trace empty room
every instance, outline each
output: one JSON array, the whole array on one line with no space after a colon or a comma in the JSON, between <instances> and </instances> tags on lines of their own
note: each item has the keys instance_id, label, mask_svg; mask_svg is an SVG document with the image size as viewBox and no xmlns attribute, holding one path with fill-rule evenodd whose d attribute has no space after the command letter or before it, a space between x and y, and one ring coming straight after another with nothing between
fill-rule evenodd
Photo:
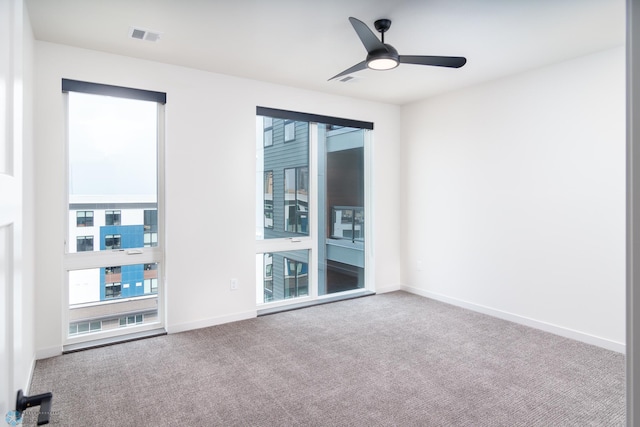
<instances>
[{"instance_id":1,"label":"empty room","mask_svg":"<svg viewBox=\"0 0 640 427\"><path fill-rule=\"evenodd\" d=\"M634 414L634 256L640 239L633 239L635 178L633 163L633 46L632 3L622 0L478 1L197 0L4 0L0 7L1 72L0 235L1 372L0 412L8 425L229 425L633 426Z\"/></svg>"}]
</instances>

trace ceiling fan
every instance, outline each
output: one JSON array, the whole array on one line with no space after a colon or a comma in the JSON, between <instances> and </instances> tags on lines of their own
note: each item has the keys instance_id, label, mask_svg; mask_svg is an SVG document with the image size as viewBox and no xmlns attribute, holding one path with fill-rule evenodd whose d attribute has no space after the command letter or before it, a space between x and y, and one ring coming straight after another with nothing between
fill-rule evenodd
<instances>
[{"instance_id":1,"label":"ceiling fan","mask_svg":"<svg viewBox=\"0 0 640 427\"><path fill-rule=\"evenodd\" d=\"M376 70L387 70L395 68L401 63L406 64L411 64L458 68L462 67L466 62L466 57L436 56L399 55L396 49L391 45L384 43L384 35L391 25L391 20L387 19L380 19L375 21L374 25L377 31L381 33L381 41L365 23L353 17L348 18L368 53L365 60L345 70L329 79L329 81L343 76L358 71L368 68Z\"/></svg>"}]
</instances>

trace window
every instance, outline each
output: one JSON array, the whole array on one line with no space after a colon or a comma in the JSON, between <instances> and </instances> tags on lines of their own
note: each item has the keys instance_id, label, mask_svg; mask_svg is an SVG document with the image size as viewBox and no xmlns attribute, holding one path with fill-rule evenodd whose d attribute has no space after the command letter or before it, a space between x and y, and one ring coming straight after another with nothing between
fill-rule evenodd
<instances>
[{"instance_id":1,"label":"window","mask_svg":"<svg viewBox=\"0 0 640 427\"><path fill-rule=\"evenodd\" d=\"M76 251L78 252L93 251L93 236L80 236L76 238Z\"/></svg>"},{"instance_id":2,"label":"window","mask_svg":"<svg viewBox=\"0 0 640 427\"><path fill-rule=\"evenodd\" d=\"M306 249L296 250L279 251L260 253L256 254L257 267L261 274L258 289L258 303L264 303L273 302L302 297L309 296L309 277L308 268L310 251Z\"/></svg>"},{"instance_id":3,"label":"window","mask_svg":"<svg viewBox=\"0 0 640 427\"><path fill-rule=\"evenodd\" d=\"M157 278L153 278L149 279L144 279L144 293L147 294L157 293Z\"/></svg>"},{"instance_id":4,"label":"window","mask_svg":"<svg viewBox=\"0 0 640 427\"><path fill-rule=\"evenodd\" d=\"M119 210L109 210L105 212L105 225L109 226L110 225L120 225L121 223L121 211Z\"/></svg>"},{"instance_id":5,"label":"window","mask_svg":"<svg viewBox=\"0 0 640 427\"><path fill-rule=\"evenodd\" d=\"M158 292L158 271L157 273L158 266L157 262L152 264L144 264L144 294L152 294Z\"/></svg>"},{"instance_id":6,"label":"window","mask_svg":"<svg viewBox=\"0 0 640 427\"><path fill-rule=\"evenodd\" d=\"M116 282L114 283L106 283L105 286L105 298L109 299L110 298L118 298L121 296L122 290L122 286L120 282Z\"/></svg>"},{"instance_id":7,"label":"window","mask_svg":"<svg viewBox=\"0 0 640 427\"><path fill-rule=\"evenodd\" d=\"M104 270L104 277L105 287L107 283L112 283L121 282L122 278L122 267L118 266L119 267L106 267Z\"/></svg>"},{"instance_id":8,"label":"window","mask_svg":"<svg viewBox=\"0 0 640 427\"><path fill-rule=\"evenodd\" d=\"M284 210L285 230L296 233L304 234L308 234L308 192L309 176L308 167L300 167L298 168L285 169L284 174Z\"/></svg>"},{"instance_id":9,"label":"window","mask_svg":"<svg viewBox=\"0 0 640 427\"><path fill-rule=\"evenodd\" d=\"M264 256L264 276L263 280L264 284L264 297L263 302L269 302L274 300L273 287L273 255L270 253L265 253Z\"/></svg>"},{"instance_id":10,"label":"window","mask_svg":"<svg viewBox=\"0 0 640 427\"><path fill-rule=\"evenodd\" d=\"M364 271L372 265L370 239L364 239L371 224L364 221L370 214L370 205L365 196L372 191L367 185L371 167L370 151L372 123L261 107L257 107L256 130L256 216L256 304L273 303L273 307L279 307L288 299L300 299L305 302L315 300L329 294L355 291L364 288L366 283L372 284L371 279ZM269 141L273 148L266 149L263 133L266 116L274 128Z\"/></svg>"},{"instance_id":11,"label":"window","mask_svg":"<svg viewBox=\"0 0 640 427\"><path fill-rule=\"evenodd\" d=\"M285 293L284 298L293 298L308 295L308 287L309 283L308 278L308 265L307 263L284 258L284 268L285 288L284 286Z\"/></svg>"},{"instance_id":12,"label":"window","mask_svg":"<svg viewBox=\"0 0 640 427\"><path fill-rule=\"evenodd\" d=\"M362 241L364 238L364 209L361 207L349 207L337 206L332 208L331 237L337 239L350 239L353 243L357 240Z\"/></svg>"},{"instance_id":13,"label":"window","mask_svg":"<svg viewBox=\"0 0 640 427\"><path fill-rule=\"evenodd\" d=\"M256 141L257 166L256 187L259 196L256 220L256 236L257 240L298 237L302 234L307 234L305 212L308 208L308 195L302 194L308 186L308 170L310 150L309 151L310 140L308 136L309 124L305 122L299 122L289 121L296 126L297 138L284 144L284 119L278 118L270 118L273 125L273 147L268 149L264 147L264 143L262 139L262 129L265 117L257 117L258 131ZM300 193L296 194L296 167L300 169L297 173L304 175L301 170L306 167L307 184L300 187ZM287 192L285 195L285 172L288 168L294 170L287 175Z\"/></svg>"},{"instance_id":14,"label":"window","mask_svg":"<svg viewBox=\"0 0 640 427\"><path fill-rule=\"evenodd\" d=\"M105 249L120 249L121 247L121 235L115 234L117 235L106 235L105 238Z\"/></svg>"},{"instance_id":15,"label":"window","mask_svg":"<svg viewBox=\"0 0 640 427\"><path fill-rule=\"evenodd\" d=\"M263 139L264 143L263 147L272 146L273 144L273 119L270 117L264 117L263 120L264 137Z\"/></svg>"},{"instance_id":16,"label":"window","mask_svg":"<svg viewBox=\"0 0 640 427\"><path fill-rule=\"evenodd\" d=\"M119 325L122 327L143 323L144 319L144 315L142 314L137 314L135 315L130 315L125 317L121 317L119 320Z\"/></svg>"},{"instance_id":17,"label":"window","mask_svg":"<svg viewBox=\"0 0 640 427\"><path fill-rule=\"evenodd\" d=\"M94 225L93 216L93 211L77 211L76 214L76 226L79 227L91 227Z\"/></svg>"},{"instance_id":18,"label":"window","mask_svg":"<svg viewBox=\"0 0 640 427\"><path fill-rule=\"evenodd\" d=\"M93 321L89 322L69 323L69 335L74 335L92 332L99 331L102 329L102 321Z\"/></svg>"},{"instance_id":19,"label":"window","mask_svg":"<svg viewBox=\"0 0 640 427\"><path fill-rule=\"evenodd\" d=\"M163 258L162 234L163 207L158 183L163 183L164 111L166 93L62 79L62 87L67 107L67 196L68 208L64 226L67 232L64 262L67 284L66 319L70 320L65 328L65 346L87 341L106 338L111 339L128 334L164 328L162 282L158 273ZM145 317L134 318L133 327L125 331L118 331L119 319L126 314L144 313ZM73 324L102 321L101 329L74 334ZM143 263L134 264L135 253ZM147 264L155 266L150 270L144 270ZM88 252L78 255L75 249Z\"/></svg>"},{"instance_id":20,"label":"window","mask_svg":"<svg viewBox=\"0 0 640 427\"><path fill-rule=\"evenodd\" d=\"M264 227L273 229L273 171L266 171L264 175Z\"/></svg>"},{"instance_id":21,"label":"window","mask_svg":"<svg viewBox=\"0 0 640 427\"><path fill-rule=\"evenodd\" d=\"M121 266L117 266L115 267L106 267L105 270L105 274L109 275L116 274L121 274L122 267Z\"/></svg>"},{"instance_id":22,"label":"window","mask_svg":"<svg viewBox=\"0 0 640 427\"><path fill-rule=\"evenodd\" d=\"M284 120L284 142L289 142L295 140L296 136L295 135L295 122L291 120Z\"/></svg>"},{"instance_id":23,"label":"window","mask_svg":"<svg viewBox=\"0 0 640 427\"><path fill-rule=\"evenodd\" d=\"M144 230L144 247L154 247L158 245L158 231L157 210L144 210L144 222L143 226Z\"/></svg>"},{"instance_id":24,"label":"window","mask_svg":"<svg viewBox=\"0 0 640 427\"><path fill-rule=\"evenodd\" d=\"M147 247L152 247L157 246L158 243L157 238L157 233L151 232L145 232L144 235L144 246Z\"/></svg>"}]
</instances>

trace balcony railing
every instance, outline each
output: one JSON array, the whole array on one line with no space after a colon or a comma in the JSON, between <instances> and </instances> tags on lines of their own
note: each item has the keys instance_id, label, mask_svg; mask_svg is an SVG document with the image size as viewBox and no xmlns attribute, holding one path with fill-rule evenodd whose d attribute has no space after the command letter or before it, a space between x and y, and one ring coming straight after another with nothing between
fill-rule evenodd
<instances>
[{"instance_id":1,"label":"balcony railing","mask_svg":"<svg viewBox=\"0 0 640 427\"><path fill-rule=\"evenodd\" d=\"M333 206L332 211L331 238L338 239L348 239L355 243L356 241L360 242L364 241L364 207L342 206Z\"/></svg>"}]
</instances>

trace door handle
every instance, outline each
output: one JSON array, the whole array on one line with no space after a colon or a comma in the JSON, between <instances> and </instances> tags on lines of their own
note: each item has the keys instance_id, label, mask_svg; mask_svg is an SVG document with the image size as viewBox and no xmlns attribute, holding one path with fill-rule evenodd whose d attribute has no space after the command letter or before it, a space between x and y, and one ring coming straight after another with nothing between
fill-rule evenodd
<instances>
[{"instance_id":1,"label":"door handle","mask_svg":"<svg viewBox=\"0 0 640 427\"><path fill-rule=\"evenodd\" d=\"M28 408L36 406L40 406L40 410L37 421L37 425L42 425L49 424L50 418L52 399L52 394L51 392L30 396L25 396L20 388L17 393L16 404L16 410L18 413L20 419L22 416L22 412Z\"/></svg>"}]
</instances>

